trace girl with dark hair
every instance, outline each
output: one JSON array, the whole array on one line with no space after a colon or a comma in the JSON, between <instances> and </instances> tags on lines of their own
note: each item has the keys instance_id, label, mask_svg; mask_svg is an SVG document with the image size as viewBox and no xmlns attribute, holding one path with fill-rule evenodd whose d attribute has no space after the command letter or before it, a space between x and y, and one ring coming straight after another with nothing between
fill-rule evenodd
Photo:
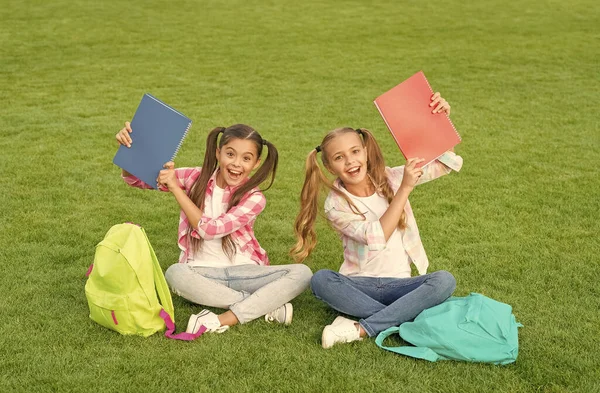
<instances>
[{"instance_id":1,"label":"girl with dark hair","mask_svg":"<svg viewBox=\"0 0 600 393\"><path fill-rule=\"evenodd\" d=\"M461 168L463 159L452 152L447 152L430 164L419 167L423 160L411 157L403 167L386 168L381 151L373 135L365 129L339 128L328 133L320 144L309 153L306 162L306 175L301 197L301 209L294 224L298 242L290 252L298 263L309 257L317 242L314 226L318 208L318 196L323 186L330 192L325 201L325 215L330 224L341 235L344 251L344 261L339 271L318 270L310 281L314 295L339 312L360 318L356 321L339 316L323 329L321 346L328 348L335 344L360 340L366 336L372 337L386 329L414 319L421 311L441 303L451 295L455 288L455 278L445 270L426 274L428 263L408 197L415 185L424 183ZM432 98L433 113L449 112L451 107L436 93ZM326 177L316 160L319 151L324 167L337 178L332 182ZM411 262L416 266L420 276L411 278Z\"/></svg>"},{"instance_id":2,"label":"girl with dark hair","mask_svg":"<svg viewBox=\"0 0 600 393\"><path fill-rule=\"evenodd\" d=\"M181 251L179 263L169 267L164 275L174 293L194 303L229 310L219 315L207 310L191 315L186 332L194 333L203 325L211 332L221 332L238 323L246 323L264 315L267 321L288 324L292 322L293 308L289 302L308 287L312 273L308 267L302 264L270 266L267 254L259 244L254 234L253 227L256 217L265 209L266 199L258 186L270 178L267 190L274 180L278 162L278 150L250 126L239 124L225 128L219 127L214 129L208 134L203 167L175 168L173 162L167 162L156 180L160 190L172 193L181 207L178 241ZM130 147L135 138L128 122L116 136L118 143ZM129 185L140 188L152 188L124 170L121 176ZM266 146L267 154L263 161L260 156Z\"/></svg>"}]
</instances>

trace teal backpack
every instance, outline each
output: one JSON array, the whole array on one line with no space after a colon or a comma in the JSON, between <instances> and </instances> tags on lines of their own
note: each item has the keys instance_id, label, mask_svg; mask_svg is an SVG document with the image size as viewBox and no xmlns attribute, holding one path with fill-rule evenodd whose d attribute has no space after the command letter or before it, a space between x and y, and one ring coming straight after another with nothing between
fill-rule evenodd
<instances>
[{"instance_id":1,"label":"teal backpack","mask_svg":"<svg viewBox=\"0 0 600 393\"><path fill-rule=\"evenodd\" d=\"M518 354L518 328L523 326L515 320L511 306L494 300L477 293L472 293L466 297L452 297L437 306L425 310L417 316L413 322L404 323L397 327L388 328L377 336L376 343L381 348L397 353L434 362L438 360L459 360L471 362L485 362L504 365L515 362ZM396 333L400 334L400 338L416 346L386 347L382 342L389 336Z\"/></svg>"},{"instance_id":2,"label":"teal backpack","mask_svg":"<svg viewBox=\"0 0 600 393\"><path fill-rule=\"evenodd\" d=\"M89 268L85 291L90 311L90 318L101 325L125 335L140 335L146 337L167 328L166 336L173 339L191 340L202 334L206 330L201 328L195 335L184 333L173 335L175 328L173 323L174 309L171 296L167 284L156 256L143 228L134 224L126 223L113 226L107 233L104 238L96 247L94 262Z\"/></svg>"}]
</instances>

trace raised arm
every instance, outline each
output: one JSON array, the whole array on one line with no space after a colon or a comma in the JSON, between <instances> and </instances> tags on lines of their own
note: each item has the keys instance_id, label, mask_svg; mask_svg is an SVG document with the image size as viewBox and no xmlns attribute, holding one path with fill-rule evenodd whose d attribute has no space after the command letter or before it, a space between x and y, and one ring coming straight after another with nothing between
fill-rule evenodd
<instances>
[{"instance_id":1,"label":"raised arm","mask_svg":"<svg viewBox=\"0 0 600 393\"><path fill-rule=\"evenodd\" d=\"M186 188L186 182L191 179L191 172L189 172L194 170L189 168L177 169L174 168L174 163L170 161L164 164L164 169L160 171L157 180L160 190L171 192L175 197L182 210L183 210L191 226L194 227L197 225L203 214L201 209L189 198L185 190ZM193 181L187 185L191 188ZM199 171L195 177L199 176Z\"/></svg>"},{"instance_id":2,"label":"raised arm","mask_svg":"<svg viewBox=\"0 0 600 393\"><path fill-rule=\"evenodd\" d=\"M255 220L258 215L264 210L266 204L266 200L263 194L257 190L245 196L238 204L216 218L206 217L201 209L188 196L184 190L184 181L177 176L179 170L175 170L172 161L165 164L165 169L160 172L157 181L161 187L164 187L174 195L177 201L187 218L191 227L193 228L192 235L207 240L223 237L239 229L243 226Z\"/></svg>"},{"instance_id":3,"label":"raised arm","mask_svg":"<svg viewBox=\"0 0 600 393\"><path fill-rule=\"evenodd\" d=\"M380 222L382 227L386 243L397 228L402 214L408 199L408 197L423 174L423 168L418 168L417 165L425 160L418 158L413 158L408 160L407 164L404 167L403 175L401 184L393 198L387 210L380 218Z\"/></svg>"},{"instance_id":4,"label":"raised arm","mask_svg":"<svg viewBox=\"0 0 600 393\"><path fill-rule=\"evenodd\" d=\"M328 198L325 203L325 212L327 219L334 229L344 236L366 245L371 251L381 250L385 248L386 243L397 227L409 195L422 173L422 169L415 166L423 160L421 159L410 159L406 167L406 173L402 179L402 183L385 213L381 216L379 220L373 220L369 221L352 211L343 207L335 196Z\"/></svg>"}]
</instances>

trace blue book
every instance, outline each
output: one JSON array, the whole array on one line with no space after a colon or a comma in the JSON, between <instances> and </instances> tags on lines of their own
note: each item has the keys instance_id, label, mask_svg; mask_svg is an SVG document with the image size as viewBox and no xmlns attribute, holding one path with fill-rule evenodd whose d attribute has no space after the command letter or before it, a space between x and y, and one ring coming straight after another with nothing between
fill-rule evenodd
<instances>
[{"instance_id":1,"label":"blue book","mask_svg":"<svg viewBox=\"0 0 600 393\"><path fill-rule=\"evenodd\" d=\"M156 180L165 163L174 159L191 125L192 121L182 114L149 94L144 94L131 122L131 135L132 143L130 148L121 145L113 159L113 163L140 179L152 187L157 188Z\"/></svg>"}]
</instances>

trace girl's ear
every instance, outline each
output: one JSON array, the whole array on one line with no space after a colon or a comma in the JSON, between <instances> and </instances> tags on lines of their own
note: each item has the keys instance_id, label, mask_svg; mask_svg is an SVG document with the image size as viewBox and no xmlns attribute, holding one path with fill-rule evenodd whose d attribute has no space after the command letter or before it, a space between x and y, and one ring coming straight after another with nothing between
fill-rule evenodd
<instances>
[{"instance_id":1,"label":"girl's ear","mask_svg":"<svg viewBox=\"0 0 600 393\"><path fill-rule=\"evenodd\" d=\"M261 164L261 160L260 158L256 161L255 165L254 165L252 170L253 170L257 169L260 165Z\"/></svg>"},{"instance_id":2,"label":"girl's ear","mask_svg":"<svg viewBox=\"0 0 600 393\"><path fill-rule=\"evenodd\" d=\"M218 163L219 160L220 152L220 148L217 147L216 150L216 155L215 157Z\"/></svg>"}]
</instances>

